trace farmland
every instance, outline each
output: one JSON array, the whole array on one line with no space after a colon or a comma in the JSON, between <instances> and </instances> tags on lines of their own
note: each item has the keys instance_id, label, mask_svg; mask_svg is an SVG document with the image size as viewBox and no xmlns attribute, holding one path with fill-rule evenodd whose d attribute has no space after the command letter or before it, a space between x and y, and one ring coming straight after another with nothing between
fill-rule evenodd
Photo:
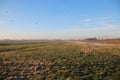
<instances>
[{"instance_id":1,"label":"farmland","mask_svg":"<svg viewBox=\"0 0 120 80\"><path fill-rule=\"evenodd\" d=\"M40 42L20 43L0 44L0 80L5 80L3 79L10 80L18 79L31 80L119 80L120 78L120 47L118 46L101 46L82 44L76 44L69 42L61 42L57 41L59 42Z\"/></svg>"}]
</instances>

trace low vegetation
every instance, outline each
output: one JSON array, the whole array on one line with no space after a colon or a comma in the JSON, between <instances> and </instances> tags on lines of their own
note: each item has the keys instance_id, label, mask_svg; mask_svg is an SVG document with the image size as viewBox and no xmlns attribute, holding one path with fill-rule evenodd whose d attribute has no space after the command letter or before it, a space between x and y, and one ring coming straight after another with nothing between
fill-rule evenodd
<instances>
[{"instance_id":1,"label":"low vegetation","mask_svg":"<svg viewBox=\"0 0 120 80\"><path fill-rule=\"evenodd\" d=\"M10 80L19 79L21 78L27 80L119 80L120 78L120 48L118 45L117 47L113 46L98 46L82 44L76 44L68 42L38 42L40 43L14 44L4 45L0 45L0 80Z\"/></svg>"}]
</instances>

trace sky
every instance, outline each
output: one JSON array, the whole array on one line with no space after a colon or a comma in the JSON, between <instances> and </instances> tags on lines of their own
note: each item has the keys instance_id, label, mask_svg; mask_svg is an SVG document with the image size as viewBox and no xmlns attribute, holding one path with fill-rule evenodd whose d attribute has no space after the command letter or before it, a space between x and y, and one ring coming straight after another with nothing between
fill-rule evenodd
<instances>
[{"instance_id":1,"label":"sky","mask_svg":"<svg viewBox=\"0 0 120 80\"><path fill-rule=\"evenodd\" d=\"M0 39L82 39L92 37L103 37L116 38L120 38L120 0L0 0Z\"/></svg>"}]
</instances>

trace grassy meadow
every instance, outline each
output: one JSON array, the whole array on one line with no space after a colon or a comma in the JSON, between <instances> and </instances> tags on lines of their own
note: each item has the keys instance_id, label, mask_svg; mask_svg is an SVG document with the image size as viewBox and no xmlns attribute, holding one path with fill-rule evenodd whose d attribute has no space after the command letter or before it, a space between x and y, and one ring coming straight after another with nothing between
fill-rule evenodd
<instances>
[{"instance_id":1,"label":"grassy meadow","mask_svg":"<svg viewBox=\"0 0 120 80\"><path fill-rule=\"evenodd\" d=\"M0 44L0 80L16 80L14 79L21 80L19 79L24 80L119 80L120 78L120 46L99 46L83 44L76 44L69 42L38 42L34 43L30 42L31 43L18 43L4 44Z\"/></svg>"}]
</instances>

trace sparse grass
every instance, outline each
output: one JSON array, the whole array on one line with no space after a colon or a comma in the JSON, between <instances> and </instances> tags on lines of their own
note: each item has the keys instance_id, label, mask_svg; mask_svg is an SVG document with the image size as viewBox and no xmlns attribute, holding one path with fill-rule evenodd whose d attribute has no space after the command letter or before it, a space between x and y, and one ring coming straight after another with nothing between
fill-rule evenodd
<instances>
[{"instance_id":1,"label":"sparse grass","mask_svg":"<svg viewBox=\"0 0 120 80\"><path fill-rule=\"evenodd\" d=\"M33 80L38 80L36 79L43 80L108 80L112 79L114 80L118 78L119 78L120 68L120 47L110 46L96 46L81 44L77 44L66 42L45 42L47 43L43 43L31 44L32 43L26 44L14 44L2 46L1 44L0 49L0 78L2 79L25 78Z\"/></svg>"}]
</instances>

